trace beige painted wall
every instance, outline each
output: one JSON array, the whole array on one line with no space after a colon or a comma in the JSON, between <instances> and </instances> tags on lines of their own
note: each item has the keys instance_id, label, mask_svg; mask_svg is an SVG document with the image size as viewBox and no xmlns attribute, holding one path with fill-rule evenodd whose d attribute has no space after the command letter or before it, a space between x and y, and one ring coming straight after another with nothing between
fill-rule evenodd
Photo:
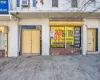
<instances>
[{"instance_id":1,"label":"beige painted wall","mask_svg":"<svg viewBox=\"0 0 100 80\"><path fill-rule=\"evenodd\" d=\"M19 28L16 22L14 21L0 21L0 25L7 25L9 29L8 34L8 57L13 57L14 55L14 57L18 56L19 48L19 40L18 33L19 35L18 28ZM20 21L19 24L20 25L42 25L42 55L49 55L49 48L50 47L49 40L49 29L50 31L49 27L50 29L49 24L49 19L24 19ZM98 36L98 49L100 52L100 36L99 38L100 34L100 20L98 19L84 19L84 24L82 28L82 50L85 52L82 54L86 55L87 47L87 28L98 28L98 33L99 31Z\"/></svg>"},{"instance_id":2,"label":"beige painted wall","mask_svg":"<svg viewBox=\"0 0 100 80\"><path fill-rule=\"evenodd\" d=\"M49 46L50 48L49 39L49 29L50 31L49 26L49 19L24 19L20 21L19 24L20 25L41 25L42 27L42 55L49 55Z\"/></svg>"},{"instance_id":3,"label":"beige painted wall","mask_svg":"<svg viewBox=\"0 0 100 80\"><path fill-rule=\"evenodd\" d=\"M18 56L20 48L19 39L19 35L18 28L19 28L16 22L14 21L0 21L0 25L7 25L9 29L8 34L8 57L14 57ZM24 19L20 21L19 24L20 25L42 25L42 55L49 55L49 45L50 47L49 42L49 19Z\"/></svg>"},{"instance_id":4,"label":"beige painted wall","mask_svg":"<svg viewBox=\"0 0 100 80\"><path fill-rule=\"evenodd\" d=\"M83 44L82 48L83 50L83 55L86 55L87 49L87 28L98 28L98 51L100 51L100 19L84 19L83 33L83 42L82 40Z\"/></svg>"},{"instance_id":5,"label":"beige painted wall","mask_svg":"<svg viewBox=\"0 0 100 80\"><path fill-rule=\"evenodd\" d=\"M8 57L17 57L18 55L18 30L17 23L13 21L0 21L0 25L4 25L8 26Z\"/></svg>"}]
</instances>

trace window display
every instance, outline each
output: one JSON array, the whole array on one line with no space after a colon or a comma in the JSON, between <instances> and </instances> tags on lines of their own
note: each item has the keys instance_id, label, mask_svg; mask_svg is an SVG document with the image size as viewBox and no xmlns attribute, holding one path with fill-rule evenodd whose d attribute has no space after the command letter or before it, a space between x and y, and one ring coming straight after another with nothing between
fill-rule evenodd
<instances>
[{"instance_id":1,"label":"window display","mask_svg":"<svg viewBox=\"0 0 100 80\"><path fill-rule=\"evenodd\" d=\"M73 27L75 26L72 27L68 26L70 27L61 26L63 27L55 26L51 26L50 31L50 46L53 48L65 48L65 45L66 47L69 46L80 47L81 42L80 38L81 36L81 32L80 34L81 30L80 32L80 27ZM65 44L66 42L66 45Z\"/></svg>"}]
</instances>

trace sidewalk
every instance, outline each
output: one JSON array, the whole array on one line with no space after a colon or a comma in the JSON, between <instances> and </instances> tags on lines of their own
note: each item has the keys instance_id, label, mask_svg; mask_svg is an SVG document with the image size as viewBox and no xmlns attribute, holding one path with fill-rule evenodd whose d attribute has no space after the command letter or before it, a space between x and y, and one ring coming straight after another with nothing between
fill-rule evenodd
<instances>
[{"instance_id":1,"label":"sidewalk","mask_svg":"<svg viewBox=\"0 0 100 80\"><path fill-rule=\"evenodd\" d=\"M100 80L100 55L89 55L85 56L79 55L73 55L69 56L71 55L57 56L27 56L23 55L25 56L20 56L16 58L10 58L7 60L4 60L4 65L2 65L3 63L0 64L0 80ZM6 61L6 64L5 62Z\"/></svg>"}]
</instances>

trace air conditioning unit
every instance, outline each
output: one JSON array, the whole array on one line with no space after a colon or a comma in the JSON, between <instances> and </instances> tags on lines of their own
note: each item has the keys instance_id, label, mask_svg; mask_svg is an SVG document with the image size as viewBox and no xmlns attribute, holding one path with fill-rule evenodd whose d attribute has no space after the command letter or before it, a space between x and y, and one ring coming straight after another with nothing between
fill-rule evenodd
<instances>
[{"instance_id":1,"label":"air conditioning unit","mask_svg":"<svg viewBox=\"0 0 100 80\"><path fill-rule=\"evenodd\" d=\"M29 4L28 0L21 0L21 4L23 7L27 7Z\"/></svg>"}]
</instances>

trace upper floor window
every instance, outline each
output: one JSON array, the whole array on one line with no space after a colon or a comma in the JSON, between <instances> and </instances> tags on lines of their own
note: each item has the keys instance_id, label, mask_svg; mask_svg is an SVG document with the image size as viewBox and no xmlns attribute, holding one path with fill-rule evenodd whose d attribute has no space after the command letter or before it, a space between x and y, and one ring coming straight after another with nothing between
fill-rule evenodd
<instances>
[{"instance_id":1,"label":"upper floor window","mask_svg":"<svg viewBox=\"0 0 100 80\"><path fill-rule=\"evenodd\" d=\"M17 7L20 7L20 0L17 0Z\"/></svg>"},{"instance_id":2,"label":"upper floor window","mask_svg":"<svg viewBox=\"0 0 100 80\"><path fill-rule=\"evenodd\" d=\"M22 3L26 4L27 2L27 0L21 0L17 0L17 7L21 7L20 6L21 1L22 1ZM28 4L30 4L30 0L28 0Z\"/></svg>"},{"instance_id":3,"label":"upper floor window","mask_svg":"<svg viewBox=\"0 0 100 80\"><path fill-rule=\"evenodd\" d=\"M36 7L36 0L33 0L33 7Z\"/></svg>"},{"instance_id":4,"label":"upper floor window","mask_svg":"<svg viewBox=\"0 0 100 80\"><path fill-rule=\"evenodd\" d=\"M58 7L58 0L52 0L52 7Z\"/></svg>"},{"instance_id":5,"label":"upper floor window","mask_svg":"<svg viewBox=\"0 0 100 80\"><path fill-rule=\"evenodd\" d=\"M95 0L89 0L89 2L93 2L94 4Z\"/></svg>"},{"instance_id":6,"label":"upper floor window","mask_svg":"<svg viewBox=\"0 0 100 80\"><path fill-rule=\"evenodd\" d=\"M78 7L78 5L77 0L72 0L71 2L71 6L74 7Z\"/></svg>"}]
</instances>

